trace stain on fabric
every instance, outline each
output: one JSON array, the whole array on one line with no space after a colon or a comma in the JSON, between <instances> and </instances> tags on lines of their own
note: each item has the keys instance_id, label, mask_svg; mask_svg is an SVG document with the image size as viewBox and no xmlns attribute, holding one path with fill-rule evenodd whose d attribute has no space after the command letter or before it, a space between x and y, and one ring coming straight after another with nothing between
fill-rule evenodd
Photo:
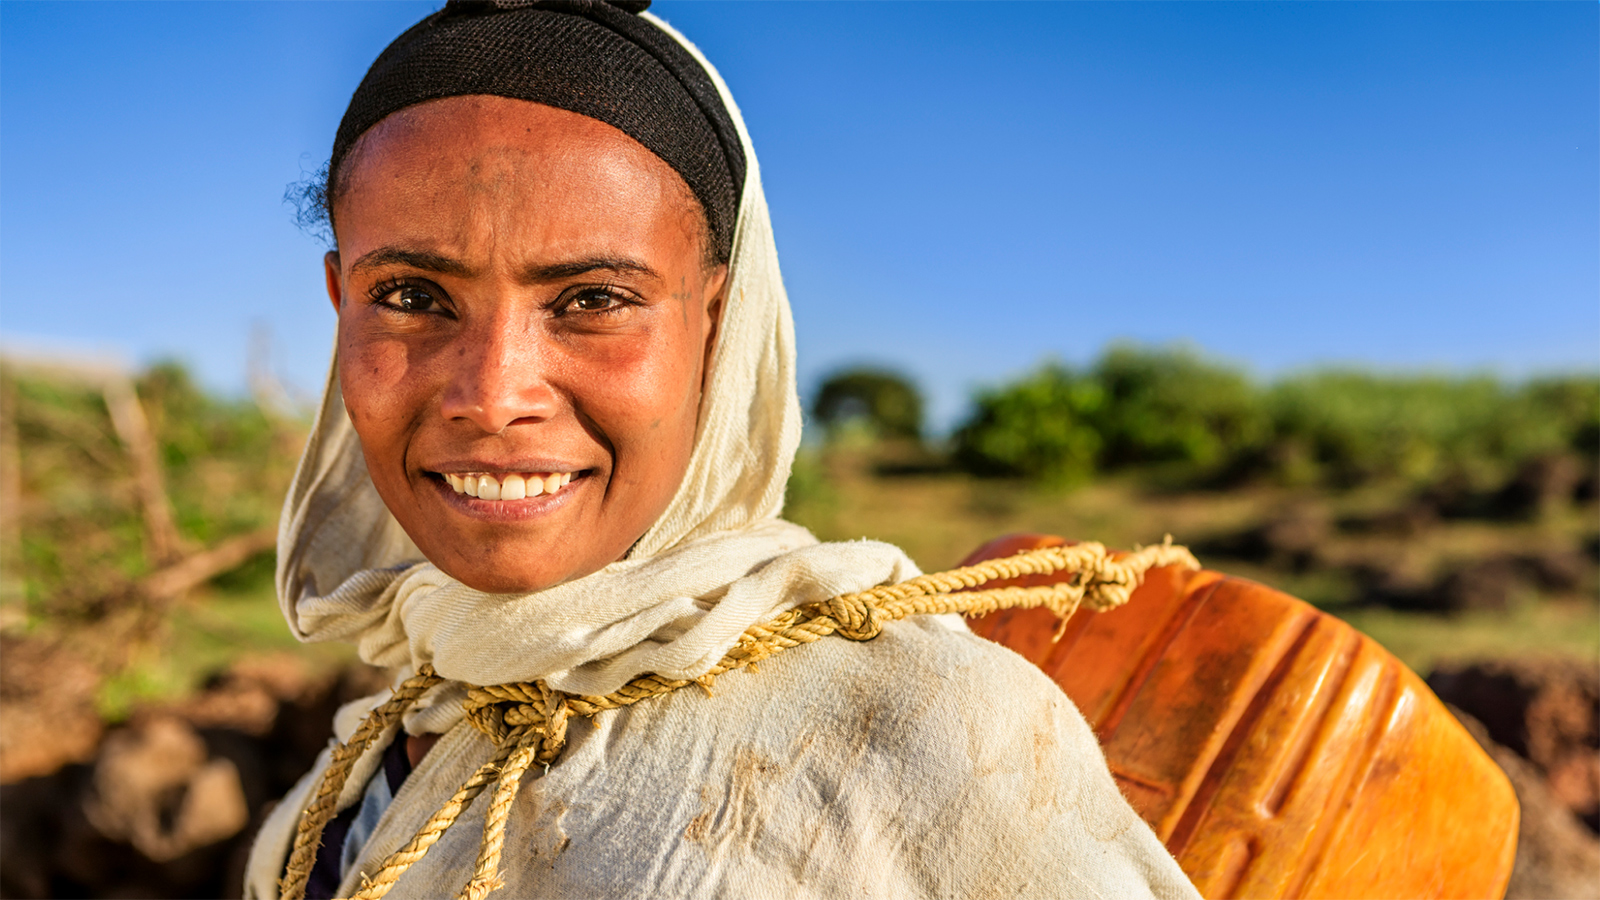
<instances>
[{"instance_id":1,"label":"stain on fabric","mask_svg":"<svg viewBox=\"0 0 1600 900\"><path fill-rule=\"evenodd\" d=\"M704 839L709 829L715 812L712 802L709 788L702 787L700 792L701 802L701 809L693 818L685 829L682 836L684 840L698 843Z\"/></svg>"},{"instance_id":2,"label":"stain on fabric","mask_svg":"<svg viewBox=\"0 0 1600 900\"><path fill-rule=\"evenodd\" d=\"M534 858L548 858L550 867L555 867L558 857L570 846L571 841L563 826L563 820L570 808L564 801L558 799L551 802L548 808L541 810L541 815L529 819L538 823L529 839L531 854Z\"/></svg>"}]
</instances>

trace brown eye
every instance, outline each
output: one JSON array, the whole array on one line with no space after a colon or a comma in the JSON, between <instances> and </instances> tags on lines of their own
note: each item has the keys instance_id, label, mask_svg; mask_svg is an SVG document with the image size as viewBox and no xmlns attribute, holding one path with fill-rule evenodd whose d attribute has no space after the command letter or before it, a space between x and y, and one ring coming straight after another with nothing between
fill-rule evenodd
<instances>
[{"instance_id":1,"label":"brown eye","mask_svg":"<svg viewBox=\"0 0 1600 900\"><path fill-rule=\"evenodd\" d=\"M409 313L443 312L444 294L431 284L412 282L386 282L375 286L371 292L372 299L378 304L397 311Z\"/></svg>"},{"instance_id":2,"label":"brown eye","mask_svg":"<svg viewBox=\"0 0 1600 900\"><path fill-rule=\"evenodd\" d=\"M628 311L643 304L641 299L629 290L608 285L577 285L564 291L552 305L551 312L556 318L568 317L569 323L575 327L599 326L603 324L609 327L629 318Z\"/></svg>"},{"instance_id":3,"label":"brown eye","mask_svg":"<svg viewBox=\"0 0 1600 900\"><path fill-rule=\"evenodd\" d=\"M433 308L437 301L431 292L425 288L414 286L406 286L394 291L391 295L393 305L402 310L416 312L426 311Z\"/></svg>"},{"instance_id":4,"label":"brown eye","mask_svg":"<svg viewBox=\"0 0 1600 900\"><path fill-rule=\"evenodd\" d=\"M620 304L620 298L612 290L601 288L583 290L572 301L571 308L580 312L601 312L612 308Z\"/></svg>"}]
</instances>

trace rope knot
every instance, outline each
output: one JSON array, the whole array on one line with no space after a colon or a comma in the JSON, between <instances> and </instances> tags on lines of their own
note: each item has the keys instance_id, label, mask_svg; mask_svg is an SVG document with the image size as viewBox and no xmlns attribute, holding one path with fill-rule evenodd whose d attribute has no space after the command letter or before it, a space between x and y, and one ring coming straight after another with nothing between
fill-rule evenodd
<instances>
[{"instance_id":1,"label":"rope knot","mask_svg":"<svg viewBox=\"0 0 1600 900\"><path fill-rule=\"evenodd\" d=\"M535 758L539 764L548 766L558 758L564 748L569 720L573 714L568 696L564 692L553 691L540 682L539 685L546 695L540 707L544 718L543 734L538 752Z\"/></svg>"},{"instance_id":2,"label":"rope knot","mask_svg":"<svg viewBox=\"0 0 1600 900\"><path fill-rule=\"evenodd\" d=\"M544 765L552 763L564 749L568 724L573 712L568 694L550 688L542 680L530 683L522 682L469 688L467 697L463 704L465 715L471 725L485 735L499 748L520 743L530 736L538 736L537 762Z\"/></svg>"},{"instance_id":3,"label":"rope knot","mask_svg":"<svg viewBox=\"0 0 1600 900\"><path fill-rule=\"evenodd\" d=\"M883 626L883 610L868 596L856 594L834 597L825 604L826 613L838 624L835 633L846 638L857 641L871 640L880 634Z\"/></svg>"}]
</instances>

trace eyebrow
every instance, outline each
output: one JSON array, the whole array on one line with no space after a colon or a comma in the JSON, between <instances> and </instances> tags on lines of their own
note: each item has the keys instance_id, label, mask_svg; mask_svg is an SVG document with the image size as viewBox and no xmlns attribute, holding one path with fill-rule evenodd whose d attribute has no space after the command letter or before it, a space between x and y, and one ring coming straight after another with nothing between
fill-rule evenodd
<instances>
[{"instance_id":1,"label":"eyebrow","mask_svg":"<svg viewBox=\"0 0 1600 900\"><path fill-rule=\"evenodd\" d=\"M398 264L436 273L464 276L471 276L472 269L458 260L438 254L425 251L409 250L397 247L382 247L365 254L352 264L351 271L355 272L360 270Z\"/></svg>"},{"instance_id":2,"label":"eyebrow","mask_svg":"<svg viewBox=\"0 0 1600 900\"><path fill-rule=\"evenodd\" d=\"M620 273L631 273L659 279L661 275L643 262L623 257L594 256L580 259L525 268L521 274L521 280L528 282L552 281L568 278L598 270L607 270Z\"/></svg>"},{"instance_id":3,"label":"eyebrow","mask_svg":"<svg viewBox=\"0 0 1600 900\"><path fill-rule=\"evenodd\" d=\"M524 267L519 274L519 280L526 283L534 283L560 280L598 270L637 274L657 279L661 277L654 269L640 261L625 257L605 256L593 256L568 261ZM472 268L459 260L436 253L393 247L383 247L364 254L352 266L352 272L389 265L403 265L431 272L467 277L475 273Z\"/></svg>"}]
</instances>

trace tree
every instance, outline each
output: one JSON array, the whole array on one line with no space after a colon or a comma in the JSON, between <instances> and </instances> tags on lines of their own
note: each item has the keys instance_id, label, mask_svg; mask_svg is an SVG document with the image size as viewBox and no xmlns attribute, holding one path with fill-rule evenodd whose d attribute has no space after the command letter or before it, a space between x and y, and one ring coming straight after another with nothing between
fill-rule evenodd
<instances>
[{"instance_id":1,"label":"tree","mask_svg":"<svg viewBox=\"0 0 1600 900\"><path fill-rule=\"evenodd\" d=\"M865 423L881 437L920 440L922 431L923 399L915 384L906 375L867 366L839 371L823 381L812 408L813 418L831 432L848 423L855 422Z\"/></svg>"},{"instance_id":2,"label":"tree","mask_svg":"<svg viewBox=\"0 0 1600 900\"><path fill-rule=\"evenodd\" d=\"M1105 393L1105 402L1094 422L1104 442L1101 460L1107 470L1149 464L1181 464L1199 473L1219 467L1263 444L1271 428L1257 388L1241 371L1209 359L1185 347L1143 347L1127 344L1111 347L1096 363L1091 375Z\"/></svg>"},{"instance_id":3,"label":"tree","mask_svg":"<svg viewBox=\"0 0 1600 900\"><path fill-rule=\"evenodd\" d=\"M955 434L955 459L962 468L977 474L1023 476L1060 484L1074 484L1088 479L1096 471L1102 440L1092 421L1101 413L1106 398L1099 384L1059 364L1047 364L1014 383L977 394L974 414Z\"/></svg>"}]
</instances>

